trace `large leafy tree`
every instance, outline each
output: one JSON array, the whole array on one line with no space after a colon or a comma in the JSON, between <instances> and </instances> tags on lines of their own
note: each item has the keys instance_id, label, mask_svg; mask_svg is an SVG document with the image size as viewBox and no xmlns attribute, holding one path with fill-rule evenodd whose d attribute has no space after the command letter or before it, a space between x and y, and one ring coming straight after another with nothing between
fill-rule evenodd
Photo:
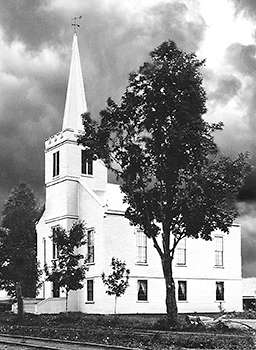
<instances>
[{"instance_id":1,"label":"large leafy tree","mask_svg":"<svg viewBox=\"0 0 256 350\"><path fill-rule=\"evenodd\" d=\"M86 260L83 255L76 250L86 243L85 238L85 230L83 222L78 221L73 223L72 228L68 231L59 226L53 228L52 236L51 237L55 246L57 251L56 258L52 260L52 266L45 265L46 279L52 282L60 288L64 288L66 295L66 312L68 309L68 298L70 290L77 290L83 288L83 283L82 283L86 276L87 267Z\"/></svg>"},{"instance_id":2,"label":"large leafy tree","mask_svg":"<svg viewBox=\"0 0 256 350\"><path fill-rule=\"evenodd\" d=\"M38 267L36 256L36 229L35 227L38 214L35 197L33 192L27 184L23 183L13 189L3 207L2 214L2 223L0 233L0 282L1 288L6 290L10 296L14 296L18 302L19 317L22 319L23 309L23 297L35 297L37 288L39 283L40 271Z\"/></svg>"},{"instance_id":3,"label":"large leafy tree","mask_svg":"<svg viewBox=\"0 0 256 350\"><path fill-rule=\"evenodd\" d=\"M100 157L108 167L113 169L122 182L121 188L125 196L125 200L128 205L125 215L133 225L138 225L152 241L160 257L166 284L166 305L169 322L173 325L177 323L177 308L172 266L175 250L180 240L186 237L202 238L210 241L212 231L219 229L227 233L237 215L235 202L236 196L250 168L246 154L239 154L235 160L219 155L213 136L213 131L222 129L222 123L210 125L202 118L206 111L206 93L202 85L202 75L200 70L205 60L199 60L194 53L186 53L179 49L173 41L165 41L150 54L152 62L143 64L138 71L130 74L128 85L119 106L112 99L108 99L106 109L101 112L101 120L99 125L93 121L88 113L83 115L83 119L85 134L78 139L78 143L83 144L89 157Z\"/></svg>"}]
</instances>

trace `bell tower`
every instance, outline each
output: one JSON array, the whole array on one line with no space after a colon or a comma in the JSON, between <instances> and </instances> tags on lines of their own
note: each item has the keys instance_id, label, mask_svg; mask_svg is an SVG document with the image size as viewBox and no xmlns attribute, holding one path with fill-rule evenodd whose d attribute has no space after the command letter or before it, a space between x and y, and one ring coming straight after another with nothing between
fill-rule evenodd
<instances>
[{"instance_id":1,"label":"bell tower","mask_svg":"<svg viewBox=\"0 0 256 350\"><path fill-rule=\"evenodd\" d=\"M63 121L62 130L45 141L45 172L46 200L45 223L51 226L60 225L65 228L69 229L73 221L79 218L79 194L82 185L93 191L105 191L107 182L107 169L101 161L88 162L83 151L83 147L77 145L77 136L83 132L83 128L81 114L87 112L87 106L84 87L78 45L76 30L73 37L71 64L70 68L64 114Z\"/></svg>"}]
</instances>

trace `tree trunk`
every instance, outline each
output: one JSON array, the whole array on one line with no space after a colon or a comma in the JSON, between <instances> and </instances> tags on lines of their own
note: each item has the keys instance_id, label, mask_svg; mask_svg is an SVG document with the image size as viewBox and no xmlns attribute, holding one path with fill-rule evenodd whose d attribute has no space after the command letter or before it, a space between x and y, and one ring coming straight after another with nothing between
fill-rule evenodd
<instances>
[{"instance_id":1,"label":"tree trunk","mask_svg":"<svg viewBox=\"0 0 256 350\"><path fill-rule=\"evenodd\" d=\"M18 308L18 320L21 325L23 323L24 315L24 309L22 293L22 288L20 282L16 282L16 287L15 285L16 291L17 302Z\"/></svg>"},{"instance_id":2,"label":"tree trunk","mask_svg":"<svg viewBox=\"0 0 256 350\"><path fill-rule=\"evenodd\" d=\"M175 289L175 285L172 272L172 260L169 256L168 258L163 257L162 262L162 264L164 275L166 287L166 306L168 321L170 326L174 326L177 325L178 319L178 313L176 300Z\"/></svg>"},{"instance_id":3,"label":"tree trunk","mask_svg":"<svg viewBox=\"0 0 256 350\"><path fill-rule=\"evenodd\" d=\"M68 297L69 291L66 291L66 312L68 312Z\"/></svg>"},{"instance_id":4,"label":"tree trunk","mask_svg":"<svg viewBox=\"0 0 256 350\"><path fill-rule=\"evenodd\" d=\"M115 294L115 302L114 311L114 315L116 315L117 301L117 297Z\"/></svg>"}]
</instances>

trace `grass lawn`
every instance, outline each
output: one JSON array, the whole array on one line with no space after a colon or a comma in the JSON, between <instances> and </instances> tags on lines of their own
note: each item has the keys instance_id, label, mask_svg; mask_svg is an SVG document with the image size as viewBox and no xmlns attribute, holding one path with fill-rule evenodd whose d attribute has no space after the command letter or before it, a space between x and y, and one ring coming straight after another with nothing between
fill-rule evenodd
<instances>
[{"instance_id":1,"label":"grass lawn","mask_svg":"<svg viewBox=\"0 0 256 350\"><path fill-rule=\"evenodd\" d=\"M62 313L55 315L42 315L26 314L23 325L17 325L17 316L9 312L0 313L0 333L6 333L63 339L112 345L119 345L131 347L156 350L163 349L184 349L188 348L209 349L231 349L233 350L254 349L254 340L252 332L244 330L231 329L218 323L213 327L207 328L199 325L193 326L186 324L184 315L179 317L180 323L179 328L172 330L167 330L166 319L164 316L148 315L94 315L78 313Z\"/></svg>"}]
</instances>

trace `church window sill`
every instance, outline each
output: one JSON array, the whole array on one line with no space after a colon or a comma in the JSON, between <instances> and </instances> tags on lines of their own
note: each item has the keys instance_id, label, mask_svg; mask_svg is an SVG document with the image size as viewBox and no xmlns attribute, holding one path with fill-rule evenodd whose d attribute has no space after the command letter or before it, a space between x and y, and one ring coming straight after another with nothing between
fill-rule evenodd
<instances>
[{"instance_id":1,"label":"church window sill","mask_svg":"<svg viewBox=\"0 0 256 350\"><path fill-rule=\"evenodd\" d=\"M148 266L148 263L137 262L135 265L140 266Z\"/></svg>"},{"instance_id":2,"label":"church window sill","mask_svg":"<svg viewBox=\"0 0 256 350\"><path fill-rule=\"evenodd\" d=\"M81 176L87 178L93 178L94 176L93 175L85 174L82 173Z\"/></svg>"}]
</instances>

